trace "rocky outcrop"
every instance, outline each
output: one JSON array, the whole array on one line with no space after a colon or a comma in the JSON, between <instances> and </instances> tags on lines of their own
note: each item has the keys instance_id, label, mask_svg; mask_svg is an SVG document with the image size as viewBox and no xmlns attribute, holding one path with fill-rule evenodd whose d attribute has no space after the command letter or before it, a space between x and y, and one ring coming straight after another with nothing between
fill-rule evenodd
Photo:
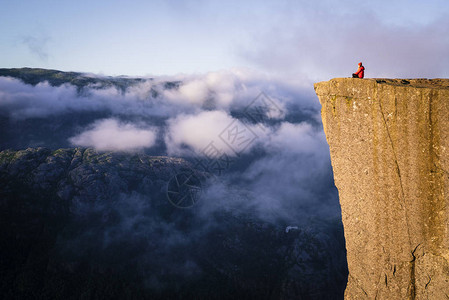
<instances>
[{"instance_id":1,"label":"rocky outcrop","mask_svg":"<svg viewBox=\"0 0 449 300\"><path fill-rule=\"evenodd\" d=\"M29 148L25 150L15 151L7 150L0 152L0 174L1 186L4 191L13 190L15 186L19 186L37 191L45 191L54 193L62 200L66 202L76 202L78 198L84 201L91 201L112 198L119 193L130 192L137 189L142 192L147 192L154 188L163 187L170 178L178 173L193 168L185 159L161 156L151 156L143 154L132 154L108 152L104 153L99 153L92 149L73 148L69 149L59 149L55 151L45 148Z\"/></svg>"},{"instance_id":2,"label":"rocky outcrop","mask_svg":"<svg viewBox=\"0 0 449 300\"><path fill-rule=\"evenodd\" d=\"M390 79L366 79L338 78L315 84L315 90L321 103L323 124L330 150L336 185L339 191L346 242L349 275L345 299L449 299L449 79L414 79L410 80Z\"/></svg>"}]
</instances>

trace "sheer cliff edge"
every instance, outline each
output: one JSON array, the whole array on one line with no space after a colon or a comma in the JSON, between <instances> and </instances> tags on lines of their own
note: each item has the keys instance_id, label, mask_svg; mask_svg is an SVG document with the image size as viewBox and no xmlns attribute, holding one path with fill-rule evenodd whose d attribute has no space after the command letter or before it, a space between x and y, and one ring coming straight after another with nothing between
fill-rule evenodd
<instances>
[{"instance_id":1,"label":"sheer cliff edge","mask_svg":"<svg viewBox=\"0 0 449 300\"><path fill-rule=\"evenodd\" d=\"M315 90L322 106L321 114L324 128L329 146L336 185L339 191L346 242L349 275L345 299L449 299L449 79L365 79L338 78L315 84Z\"/></svg>"}]
</instances>

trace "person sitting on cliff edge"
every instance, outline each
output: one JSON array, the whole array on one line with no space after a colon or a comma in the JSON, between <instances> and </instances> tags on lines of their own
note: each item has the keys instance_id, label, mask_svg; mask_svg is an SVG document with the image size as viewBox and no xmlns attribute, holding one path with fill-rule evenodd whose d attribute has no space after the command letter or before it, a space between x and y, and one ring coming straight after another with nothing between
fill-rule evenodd
<instances>
[{"instance_id":1,"label":"person sitting on cliff edge","mask_svg":"<svg viewBox=\"0 0 449 300\"><path fill-rule=\"evenodd\" d=\"M365 68L362 64L362 63L361 61L358 65L358 70L354 73L352 74L352 78L364 78L364 72Z\"/></svg>"}]
</instances>

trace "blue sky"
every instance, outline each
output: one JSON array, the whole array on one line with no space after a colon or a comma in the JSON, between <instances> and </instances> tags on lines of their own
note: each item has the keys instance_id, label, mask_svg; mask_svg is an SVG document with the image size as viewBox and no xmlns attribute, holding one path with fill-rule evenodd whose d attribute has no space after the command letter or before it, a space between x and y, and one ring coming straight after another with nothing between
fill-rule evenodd
<instances>
[{"instance_id":1,"label":"blue sky","mask_svg":"<svg viewBox=\"0 0 449 300\"><path fill-rule=\"evenodd\" d=\"M412 77L448 77L449 29L449 2L445 0L417 1L325 1L213 1L194 0L136 1L113 1L0 0L0 67L37 67L118 75L170 75L180 73L199 73L234 68L249 68L283 76L316 80L350 75L358 62L363 61L367 68L367 76Z\"/></svg>"}]
</instances>

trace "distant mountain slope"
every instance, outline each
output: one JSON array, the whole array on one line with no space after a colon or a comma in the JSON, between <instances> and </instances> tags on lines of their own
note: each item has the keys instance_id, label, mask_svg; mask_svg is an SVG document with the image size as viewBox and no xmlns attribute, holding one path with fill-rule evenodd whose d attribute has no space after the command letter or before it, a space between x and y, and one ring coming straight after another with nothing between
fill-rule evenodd
<instances>
[{"instance_id":1,"label":"distant mountain slope","mask_svg":"<svg viewBox=\"0 0 449 300\"><path fill-rule=\"evenodd\" d=\"M0 68L0 77L7 77L17 79L28 85L36 86L37 84L46 82L54 88L28 89L23 91L19 91L23 87L11 88L16 83L10 83L9 88L12 90L5 91L0 99L0 150L7 149L24 149L30 147L45 147L54 149L72 147L68 139L96 120L118 116L129 121L140 121L145 117L145 122L161 124L163 117L156 115L145 116L133 107L138 101L130 101L125 94L127 90L137 85L150 81L143 93L142 99L149 107L152 100L159 99L162 91L180 88L181 81L161 81L155 82L150 78L136 78L121 76L107 76L93 75L77 72L66 72L54 70L35 68L16 68L10 69ZM115 92L101 94L111 88ZM33 111L39 111L43 114L34 114ZM120 108L114 107L119 102ZM127 113L126 109L135 110ZM96 90L99 94L92 95ZM32 112L22 114L23 111ZM154 152L164 153L159 150Z\"/></svg>"},{"instance_id":2,"label":"distant mountain slope","mask_svg":"<svg viewBox=\"0 0 449 300\"><path fill-rule=\"evenodd\" d=\"M0 293L3 299L28 298L213 299L341 299L347 276L345 249L337 195L333 182L327 147L317 113L316 101L291 85L238 72L222 72L149 78L110 77L52 70L22 68L1 70L0 81L0 225ZM235 156L243 137L235 136L235 128L241 133L254 133L242 154ZM202 195L190 209L178 207L183 195L193 197ZM196 165L193 181L182 184ZM102 151L127 151L123 152L97 152L90 148L69 148L74 146L93 147Z\"/></svg>"},{"instance_id":3,"label":"distant mountain slope","mask_svg":"<svg viewBox=\"0 0 449 300\"><path fill-rule=\"evenodd\" d=\"M28 84L35 85L41 82L47 81L53 86L59 86L63 84L68 83L73 85L80 89L88 85L94 85L100 88L112 87L113 86L119 89L123 90L132 85L147 80L144 78L136 78L121 76L116 77L106 76L97 76L99 75L92 76L86 73L74 72L67 72L56 70L36 68L0 68L0 76L11 77L19 79Z\"/></svg>"},{"instance_id":4,"label":"distant mountain slope","mask_svg":"<svg viewBox=\"0 0 449 300\"><path fill-rule=\"evenodd\" d=\"M58 299L87 297L92 298L171 299L291 299L301 297L336 299L341 298L346 277L344 255L336 256L334 251L344 254L344 243L340 238L342 227L332 223L313 228L300 228L286 232L284 226L269 224L247 214L231 214L225 211L208 214L201 210L201 202L192 209L179 209L171 205L166 198L167 183L175 173L192 170L190 164L180 158L154 157L138 154L98 153L90 149L61 149L54 151L43 148L30 148L26 150L0 152L0 242L0 293L3 299L26 298Z\"/></svg>"}]
</instances>

